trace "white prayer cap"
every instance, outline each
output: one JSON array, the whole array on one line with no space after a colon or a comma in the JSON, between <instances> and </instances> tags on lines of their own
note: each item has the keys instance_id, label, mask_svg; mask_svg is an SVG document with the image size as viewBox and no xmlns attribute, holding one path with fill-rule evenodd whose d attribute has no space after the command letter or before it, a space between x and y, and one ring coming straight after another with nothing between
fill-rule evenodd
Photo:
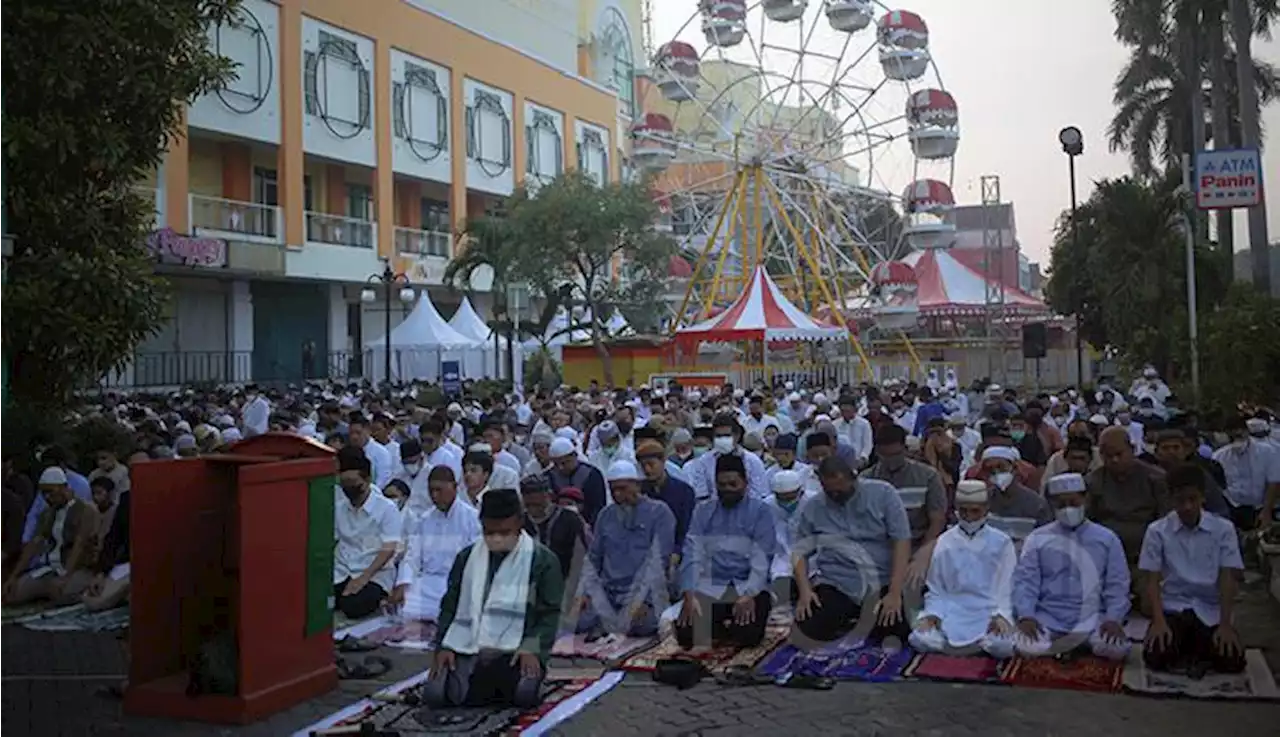
<instances>
[{"instance_id":1,"label":"white prayer cap","mask_svg":"<svg viewBox=\"0 0 1280 737\"><path fill-rule=\"evenodd\" d=\"M66 485L68 481L66 473L62 468L56 466L52 466L45 469L40 476L38 482L38 486L49 486Z\"/></svg>"},{"instance_id":2,"label":"white prayer cap","mask_svg":"<svg viewBox=\"0 0 1280 737\"><path fill-rule=\"evenodd\" d=\"M1050 406L1057 406L1060 402L1059 398L1055 395L1050 396Z\"/></svg>"},{"instance_id":3,"label":"white prayer cap","mask_svg":"<svg viewBox=\"0 0 1280 737\"><path fill-rule=\"evenodd\" d=\"M740 388L735 390L733 393L734 398L740 399L745 396L745 391Z\"/></svg>"},{"instance_id":4,"label":"white prayer cap","mask_svg":"<svg viewBox=\"0 0 1280 737\"><path fill-rule=\"evenodd\" d=\"M824 413L819 413L814 416L813 420L815 424L825 421L831 421L831 417Z\"/></svg>"},{"instance_id":5,"label":"white prayer cap","mask_svg":"<svg viewBox=\"0 0 1280 737\"><path fill-rule=\"evenodd\" d=\"M799 393L793 391L788 395L787 400L792 403L801 401L801 397Z\"/></svg>"},{"instance_id":6,"label":"white prayer cap","mask_svg":"<svg viewBox=\"0 0 1280 737\"><path fill-rule=\"evenodd\" d=\"M487 443L476 442L469 446L468 451L474 453L481 453L492 454L492 447Z\"/></svg>"},{"instance_id":7,"label":"white prayer cap","mask_svg":"<svg viewBox=\"0 0 1280 737\"><path fill-rule=\"evenodd\" d=\"M609 467L607 474L607 480L611 482L622 480L640 481L642 478L635 465L630 460L621 460L613 462Z\"/></svg>"},{"instance_id":8,"label":"white prayer cap","mask_svg":"<svg viewBox=\"0 0 1280 737\"><path fill-rule=\"evenodd\" d=\"M959 413L955 413L947 417L947 423L950 425L967 425L967 420L965 416Z\"/></svg>"},{"instance_id":9,"label":"white prayer cap","mask_svg":"<svg viewBox=\"0 0 1280 737\"><path fill-rule=\"evenodd\" d=\"M1102 426L1107 426L1111 424L1111 422L1104 414L1094 414L1088 420L1090 424Z\"/></svg>"},{"instance_id":10,"label":"white prayer cap","mask_svg":"<svg viewBox=\"0 0 1280 737\"><path fill-rule=\"evenodd\" d=\"M989 496L986 483L980 480L961 480L956 487L954 501L957 505L967 503L972 504L987 503Z\"/></svg>"},{"instance_id":11,"label":"white prayer cap","mask_svg":"<svg viewBox=\"0 0 1280 737\"><path fill-rule=\"evenodd\" d=\"M572 442L576 440L577 436L576 431L572 428L568 426L564 426L554 431L555 437L566 439Z\"/></svg>"},{"instance_id":12,"label":"white prayer cap","mask_svg":"<svg viewBox=\"0 0 1280 737\"><path fill-rule=\"evenodd\" d=\"M823 392L814 393L813 400L815 404L827 404L829 401L827 397Z\"/></svg>"},{"instance_id":13,"label":"white prayer cap","mask_svg":"<svg viewBox=\"0 0 1280 737\"><path fill-rule=\"evenodd\" d=\"M214 418L212 424L220 428L229 428L235 425L234 419L228 415L224 414Z\"/></svg>"},{"instance_id":14,"label":"white prayer cap","mask_svg":"<svg viewBox=\"0 0 1280 737\"><path fill-rule=\"evenodd\" d=\"M551 442L548 453L549 457L555 459L570 456L575 454L574 444L572 440L562 437L557 437Z\"/></svg>"},{"instance_id":15,"label":"white prayer cap","mask_svg":"<svg viewBox=\"0 0 1280 737\"><path fill-rule=\"evenodd\" d=\"M243 437L241 432L238 428L230 427L223 430L221 434L221 439L223 444L229 444L240 441Z\"/></svg>"},{"instance_id":16,"label":"white prayer cap","mask_svg":"<svg viewBox=\"0 0 1280 737\"><path fill-rule=\"evenodd\" d=\"M177 423L174 428L176 432L187 433L191 433L192 429L190 424L184 420Z\"/></svg>"},{"instance_id":17,"label":"white prayer cap","mask_svg":"<svg viewBox=\"0 0 1280 737\"><path fill-rule=\"evenodd\" d=\"M1270 432L1270 423L1265 419L1257 417L1246 419L1245 423L1247 432L1251 434L1260 434Z\"/></svg>"},{"instance_id":18,"label":"white prayer cap","mask_svg":"<svg viewBox=\"0 0 1280 737\"><path fill-rule=\"evenodd\" d=\"M791 470L779 470L773 477L771 481L771 490L776 493L789 493L794 492L800 489L802 485L802 480L798 472Z\"/></svg>"},{"instance_id":19,"label":"white prayer cap","mask_svg":"<svg viewBox=\"0 0 1280 737\"><path fill-rule=\"evenodd\" d=\"M1046 489L1048 496L1067 493L1084 493L1086 490L1086 484L1083 476L1078 473L1064 473L1053 476L1048 480Z\"/></svg>"},{"instance_id":20,"label":"white prayer cap","mask_svg":"<svg viewBox=\"0 0 1280 737\"><path fill-rule=\"evenodd\" d=\"M1149 379L1153 379L1158 377L1158 372L1154 367L1148 366L1143 370L1143 376Z\"/></svg>"},{"instance_id":21,"label":"white prayer cap","mask_svg":"<svg viewBox=\"0 0 1280 737\"><path fill-rule=\"evenodd\" d=\"M1020 458L1020 453L1014 448L1002 446L989 446L983 451L982 460L997 459L1006 460L1012 463L1016 463Z\"/></svg>"},{"instance_id":22,"label":"white prayer cap","mask_svg":"<svg viewBox=\"0 0 1280 737\"><path fill-rule=\"evenodd\" d=\"M784 389L790 393L794 388L794 381L786 381L784 384Z\"/></svg>"},{"instance_id":23,"label":"white prayer cap","mask_svg":"<svg viewBox=\"0 0 1280 737\"><path fill-rule=\"evenodd\" d=\"M702 394L699 390L694 390L688 392L688 399L692 401L698 401L702 399Z\"/></svg>"},{"instance_id":24,"label":"white prayer cap","mask_svg":"<svg viewBox=\"0 0 1280 737\"><path fill-rule=\"evenodd\" d=\"M447 414L461 414L463 410L462 406L456 402L451 402L446 409Z\"/></svg>"},{"instance_id":25,"label":"white prayer cap","mask_svg":"<svg viewBox=\"0 0 1280 737\"><path fill-rule=\"evenodd\" d=\"M995 395L1003 393L1003 388L998 384L990 384L987 389L987 394L991 395Z\"/></svg>"}]
</instances>

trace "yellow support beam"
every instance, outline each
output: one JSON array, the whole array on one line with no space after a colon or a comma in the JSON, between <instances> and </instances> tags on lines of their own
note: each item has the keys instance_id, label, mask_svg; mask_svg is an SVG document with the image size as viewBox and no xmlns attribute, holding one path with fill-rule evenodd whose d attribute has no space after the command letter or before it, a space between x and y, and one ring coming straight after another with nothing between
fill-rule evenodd
<instances>
[{"instance_id":1,"label":"yellow support beam","mask_svg":"<svg viewBox=\"0 0 1280 737\"><path fill-rule=\"evenodd\" d=\"M723 226L727 215L732 208L735 200L739 193L743 176L742 172L738 172L735 176L729 196L720 209L709 239L702 249L692 271L692 275L687 287L678 312L670 330L670 335L674 335L677 331L680 323L684 318L702 270L705 265Z\"/></svg>"},{"instance_id":2,"label":"yellow support beam","mask_svg":"<svg viewBox=\"0 0 1280 737\"><path fill-rule=\"evenodd\" d=\"M718 293L725 263L730 247L731 236L722 246L714 273L711 288L704 296L701 314L705 315L710 310L714 300ZM739 175L736 194L733 199L734 207L733 219L730 226L730 233L732 233L733 223L740 221L743 209L747 182L747 175L745 171ZM709 241L708 248L714 247L714 241Z\"/></svg>"},{"instance_id":3,"label":"yellow support beam","mask_svg":"<svg viewBox=\"0 0 1280 737\"><path fill-rule=\"evenodd\" d=\"M781 200L770 184L771 188L766 190L773 206L779 214L787 230L795 240L804 257L807 264L833 315L842 315L841 311L837 308L835 300L820 273L819 266L804 247L801 235L782 205ZM874 375L873 367L867 355L852 333L847 333L849 342L859 356L868 375Z\"/></svg>"}]
</instances>

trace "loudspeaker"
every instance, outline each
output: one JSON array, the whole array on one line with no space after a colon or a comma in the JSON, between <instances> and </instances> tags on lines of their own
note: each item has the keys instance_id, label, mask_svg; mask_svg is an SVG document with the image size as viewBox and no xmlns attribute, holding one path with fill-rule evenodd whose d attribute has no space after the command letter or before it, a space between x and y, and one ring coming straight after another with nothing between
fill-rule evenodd
<instances>
[{"instance_id":1,"label":"loudspeaker","mask_svg":"<svg viewBox=\"0 0 1280 737\"><path fill-rule=\"evenodd\" d=\"M1040 359L1047 356L1047 327L1045 323L1029 323L1022 326L1022 351L1025 359Z\"/></svg>"}]
</instances>

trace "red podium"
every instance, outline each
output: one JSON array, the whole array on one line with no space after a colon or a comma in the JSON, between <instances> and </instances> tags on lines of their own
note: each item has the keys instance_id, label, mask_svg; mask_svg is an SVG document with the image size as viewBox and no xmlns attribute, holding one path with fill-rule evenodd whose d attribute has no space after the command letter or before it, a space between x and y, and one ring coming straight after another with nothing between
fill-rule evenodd
<instances>
[{"instance_id":1,"label":"red podium","mask_svg":"<svg viewBox=\"0 0 1280 737\"><path fill-rule=\"evenodd\" d=\"M270 433L237 443L229 454L141 463L131 468L131 660L124 707L129 714L232 724L246 724L336 688L332 633L332 592L335 453L324 445L287 433ZM234 671L233 693L187 695L193 666L215 648L227 654L225 672Z\"/></svg>"}]
</instances>

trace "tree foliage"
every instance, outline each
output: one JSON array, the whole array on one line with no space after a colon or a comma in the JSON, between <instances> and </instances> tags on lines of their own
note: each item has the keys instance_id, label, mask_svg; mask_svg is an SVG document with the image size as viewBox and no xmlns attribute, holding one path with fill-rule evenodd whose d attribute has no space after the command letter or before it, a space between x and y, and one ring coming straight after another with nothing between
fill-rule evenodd
<instances>
[{"instance_id":1,"label":"tree foliage","mask_svg":"<svg viewBox=\"0 0 1280 737\"><path fill-rule=\"evenodd\" d=\"M132 188L157 167L180 122L184 105L230 78L232 66L209 49L205 30L235 8L235 0L115 0L109 3L68 0L12 0L3 4L3 71L6 78L3 123L6 216L16 243L5 288L4 353L11 366L11 398L18 403L57 408L79 387L123 363L138 343L160 327L167 293L141 243L153 224L153 201Z\"/></svg>"}]
</instances>

